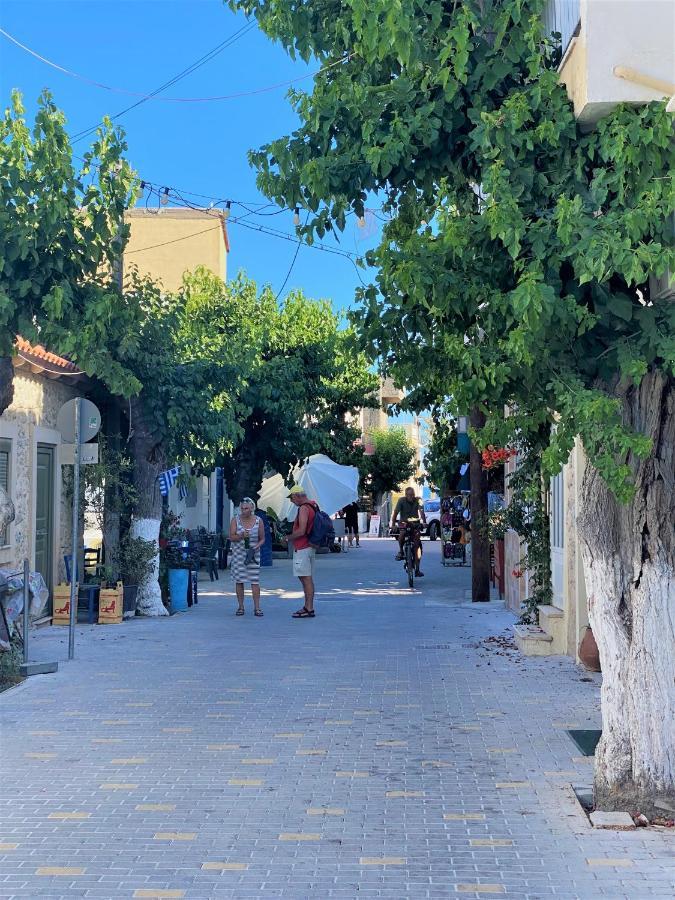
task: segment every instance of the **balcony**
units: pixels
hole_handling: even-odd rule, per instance
[[[562,58],[559,68],[561,82],[565,84],[579,122],[589,129],[619,103],[642,104],[675,95],[675,58],[673,54],[673,35],[675,31],[675,3],[659,0],[550,0],[543,15],[547,32],[559,32],[562,37]]]

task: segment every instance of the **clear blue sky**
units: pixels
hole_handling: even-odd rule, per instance
[[[247,21],[216,0],[3,0],[0,10],[0,26],[42,56],[89,79],[126,90],[149,93],[238,30]],[[266,200],[256,188],[255,173],[248,164],[247,151],[293,130],[298,123],[282,89],[250,97],[211,103],[146,102],[119,119],[127,134],[129,160],[143,179],[208,195],[258,203]],[[114,114],[139,98],[113,93],[56,71],[0,37],[0,92],[4,109],[14,87],[22,92],[30,119],[39,92],[47,86],[66,114],[71,135],[96,123],[106,114]],[[163,93],[167,96],[194,97],[229,94],[256,89],[295,78],[319,67],[292,61],[256,27],[213,60]],[[296,250],[295,244],[231,225],[229,274],[243,269],[260,284],[269,283],[277,291],[282,285]],[[312,297],[331,299],[337,309],[351,306],[358,281],[353,265],[347,260],[302,246],[286,288],[301,287]],[[376,220],[361,231],[353,217],[340,245],[361,252],[374,244]],[[248,219],[293,234],[292,212],[269,217],[255,216]],[[85,139],[74,146],[79,153],[88,146]],[[309,88],[311,79],[296,86]]]

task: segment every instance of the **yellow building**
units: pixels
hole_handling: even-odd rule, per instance
[[[230,248],[225,219],[220,210],[205,211],[160,206],[152,209],[137,208],[126,211],[125,220],[130,227],[130,237],[123,256],[123,273],[125,278],[134,265],[141,274],[147,275],[160,282],[165,290],[172,292],[179,288],[185,272],[194,270],[197,266],[204,266],[225,280],[227,272],[227,257]]]

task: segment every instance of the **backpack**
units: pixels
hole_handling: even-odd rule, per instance
[[[329,516],[318,508],[313,507],[312,504],[303,504],[311,506],[315,512],[314,520],[312,527],[307,536],[310,545],[316,549],[323,547],[328,547],[335,542],[335,535],[333,523]]]

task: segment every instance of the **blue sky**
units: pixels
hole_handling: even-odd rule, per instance
[[[149,93],[238,30],[247,20],[233,13],[219,0],[46,0],[4,0],[0,8],[0,26],[42,56],[89,79],[129,91]],[[129,159],[142,177],[155,183],[216,197],[260,203],[266,201],[256,188],[255,173],[248,164],[246,151],[289,132],[298,124],[283,88],[249,97],[209,103],[146,102],[119,119],[127,134]],[[108,91],[60,72],[35,59],[0,35],[0,94],[4,108],[14,87],[23,93],[29,119],[40,91],[47,86],[66,115],[71,135],[132,104],[138,97]],[[257,89],[302,76],[318,67],[293,61],[255,27],[211,61],[166,91],[164,96],[197,97],[230,94]],[[229,275],[243,269],[260,284],[267,283],[280,290],[297,248],[291,242],[230,225]],[[351,306],[359,277],[348,260],[302,246],[285,289],[301,287],[312,297],[331,299],[337,309]],[[374,245],[376,221],[361,231],[353,218],[341,240],[341,247],[362,252]],[[291,211],[270,217],[254,216],[246,219],[293,234]],[[74,146],[79,153],[88,146],[85,139]],[[296,85],[310,87],[311,79]]]

